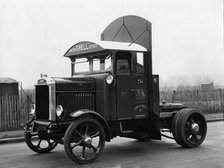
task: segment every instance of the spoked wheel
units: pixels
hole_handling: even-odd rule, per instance
[[[176,114],[173,120],[172,127],[172,131],[174,138],[178,144],[182,145],[184,147],[191,147],[189,148],[197,147],[203,142],[206,136],[207,129],[207,125],[206,120],[203,114],[195,110],[189,109],[184,109],[182,110]]]
[[[64,138],[64,146],[66,153],[70,159],[78,163],[85,164],[85,163],[89,163],[95,160],[101,153],[104,147],[105,143],[105,133],[103,128],[99,122],[93,119],[84,118],[79,120],[78,120],[71,124],[66,131]]]
[[[51,151],[56,147],[58,143],[51,139],[45,134],[39,132],[35,132],[31,131],[31,126],[27,126],[25,130],[25,136],[24,134],[25,141],[28,147],[35,152],[42,154],[43,153],[47,153]]]

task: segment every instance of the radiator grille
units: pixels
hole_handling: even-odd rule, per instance
[[[49,118],[49,87],[46,85],[39,85],[41,86],[36,86],[36,119],[41,119],[48,120]]]

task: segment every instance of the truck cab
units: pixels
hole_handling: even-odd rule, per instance
[[[72,78],[90,78],[94,79],[96,88],[96,102],[102,102],[100,103],[96,103],[96,108],[95,110],[107,120],[113,121],[117,120],[132,119],[147,118],[149,117],[148,110],[150,106],[148,102],[149,99],[148,94],[148,82],[147,51],[144,47],[137,44],[133,44],[129,47],[129,43],[121,42],[101,42],[100,44],[85,41],[77,44],[72,47],[66,52],[65,57],[69,57],[71,61]],[[82,51],[80,55],[80,50]]]
[[[144,19],[136,16],[126,16],[118,19],[113,22],[105,29],[101,35],[101,41],[97,42],[83,41],[75,44],[67,50],[63,57],[69,58],[71,65],[71,76],[66,78],[42,76],[37,82],[35,86],[35,105],[32,110],[33,118],[27,124],[25,131],[25,139],[29,148],[38,153],[44,153],[49,152],[55,148],[58,143],[63,144],[67,155],[70,159],[78,163],[88,163],[94,161],[102,152],[106,141],[109,141],[117,136],[137,139],[140,141],[151,139],[161,140],[162,135],[161,130],[168,130],[173,136],[177,143],[184,147],[197,147],[204,141],[207,129],[206,121],[203,114],[196,110],[188,108],[180,104],[159,104],[159,76],[152,73],[151,31],[151,23]],[[37,143],[33,142],[33,139],[39,139]]]

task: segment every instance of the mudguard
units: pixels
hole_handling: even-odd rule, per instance
[[[70,118],[71,117],[75,119],[82,118],[93,118],[97,120],[103,127],[105,131],[106,138],[106,142],[107,141],[109,142],[111,138],[110,139],[109,128],[108,123],[106,121],[101,115],[94,111],[87,109],[81,109],[76,111],[75,111],[70,114]]]

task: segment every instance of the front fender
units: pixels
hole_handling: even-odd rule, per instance
[[[70,114],[70,117],[75,118],[77,118],[81,116],[91,114],[89,115],[93,114],[99,116],[103,118],[103,117],[94,111],[93,110],[85,109],[82,109],[75,111]]]
[[[93,118],[97,120],[103,127],[105,132],[107,142],[108,141],[110,141],[111,137],[110,139],[110,134],[109,127],[107,122],[101,115],[96,112],[92,110],[86,109],[81,109],[76,111],[75,111],[70,114],[70,118],[71,117],[75,119],[82,118]]]

